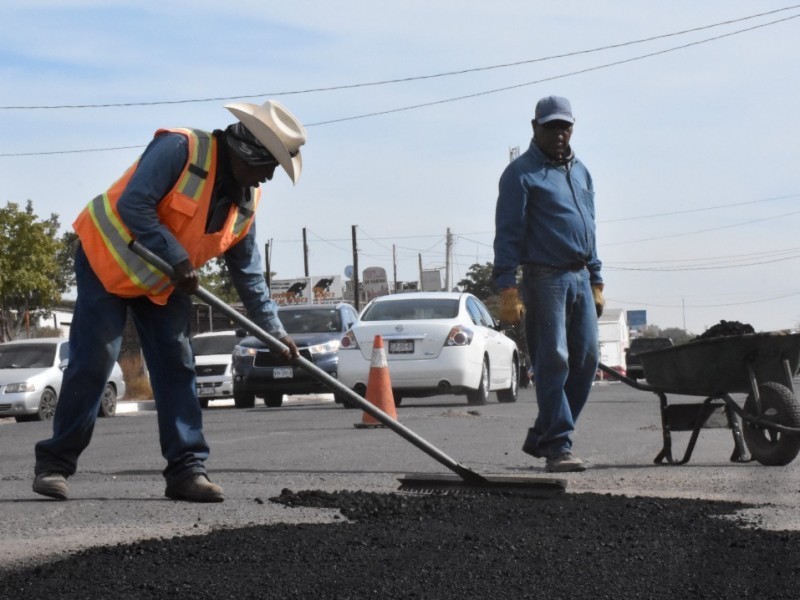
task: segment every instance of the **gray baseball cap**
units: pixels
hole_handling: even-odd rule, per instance
[[[535,110],[535,122],[542,124],[556,120],[561,120],[571,123],[575,122],[569,100],[563,97],[557,96],[549,96],[538,100]]]

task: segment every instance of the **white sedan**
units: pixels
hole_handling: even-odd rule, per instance
[[[383,341],[395,403],[399,405],[403,397],[421,397],[448,394],[465,394],[470,405],[486,404],[490,391],[496,391],[499,402],[515,402],[518,394],[520,358],[516,343],[501,331],[498,324],[480,300],[470,293],[444,292],[414,292],[377,297],[365,307],[357,322],[342,338],[339,353],[338,378],[343,384],[364,396],[371,364],[375,336],[380,335]]]
[[[69,359],[69,344],[66,338],[34,338],[0,344],[0,417],[14,417],[17,422],[37,420],[41,421],[53,419],[60,392],[63,374]],[[126,385],[119,363],[115,363],[110,378],[104,390],[98,414],[102,417],[113,417],[116,412],[117,401],[125,397]]]

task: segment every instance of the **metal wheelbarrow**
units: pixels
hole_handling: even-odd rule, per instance
[[[655,459],[655,463],[684,464],[689,461],[701,429],[722,426],[732,429],[734,444],[731,462],[746,462],[754,460],[764,465],[777,466],[790,464],[800,452],[800,404],[794,393],[793,378],[800,366],[800,333],[780,332],[751,333],[697,340],[682,345],[640,353],[646,384],[639,383],[602,364],[600,370],[634,388],[655,393],[660,399],[663,447]],[[691,431],[691,437],[683,457],[677,460],[672,457],[672,431]],[[696,403],[669,403],[667,394],[705,397],[704,401]],[[747,394],[741,407],[730,394]]]

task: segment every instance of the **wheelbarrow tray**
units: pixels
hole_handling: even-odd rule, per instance
[[[748,393],[752,390],[748,364],[752,369],[758,382],[774,381],[783,382],[787,376],[783,360],[788,360],[791,374],[795,374],[800,366],[800,333],[777,332],[753,333],[697,340],[673,347],[640,353],[646,382],[651,386],[665,393],[712,397],[733,393]]]

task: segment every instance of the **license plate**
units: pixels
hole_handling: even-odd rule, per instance
[[[200,387],[198,390],[200,396],[204,396],[213,395],[215,391],[214,387],[207,387],[203,386],[205,387]]]
[[[406,341],[393,341],[389,340],[388,349],[389,353],[394,354],[409,354],[414,352],[414,340]]]
[[[273,379],[293,378],[293,369],[290,367],[284,367],[280,368],[273,368]]]

